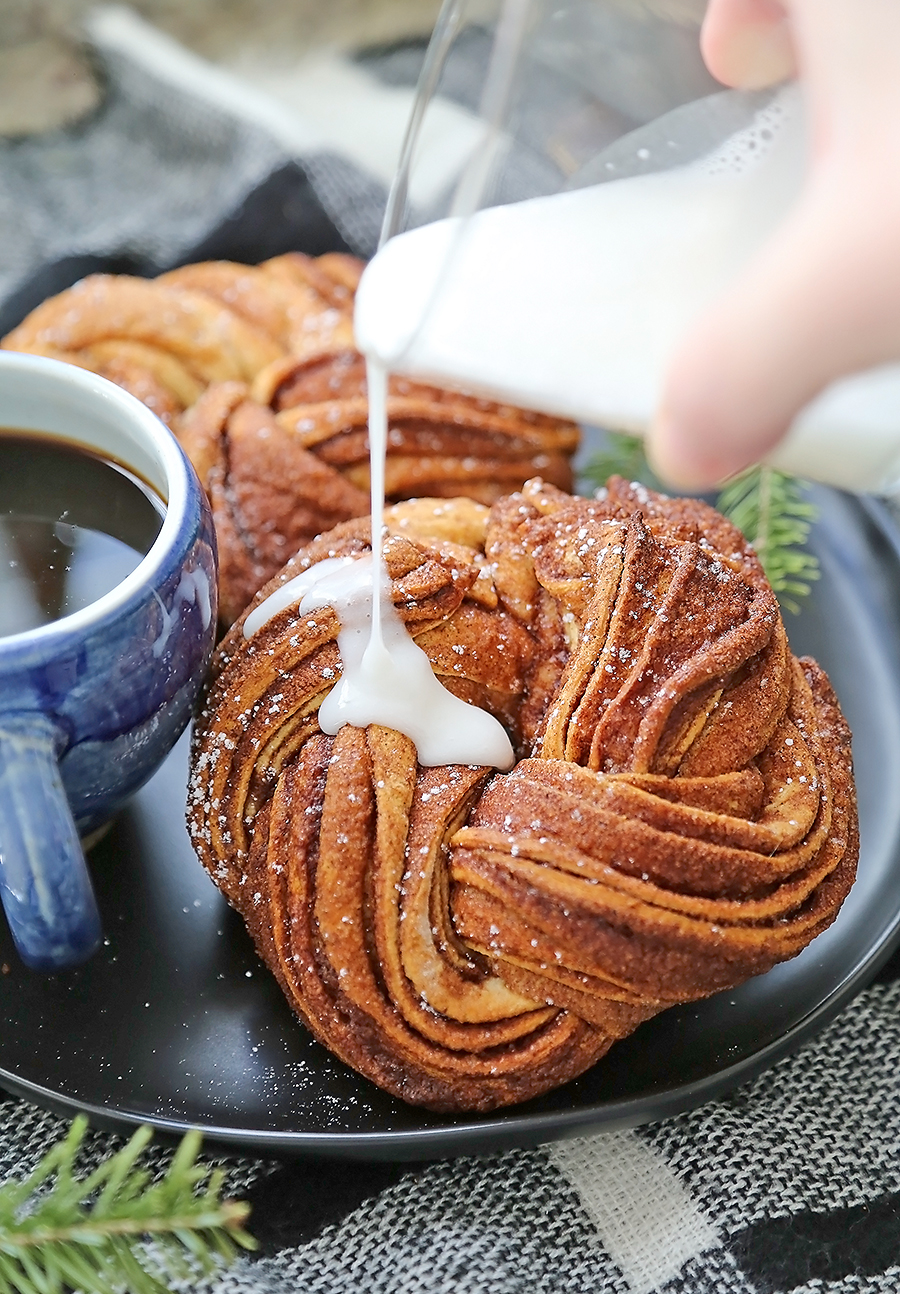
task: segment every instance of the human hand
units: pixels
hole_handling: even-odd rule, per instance
[[[810,129],[810,162],[803,192],[793,212],[720,301],[701,318],[676,351],[665,383],[659,412],[648,438],[648,452],[657,473],[683,489],[704,489],[763,457],[783,436],[797,413],[834,379],[900,358],[900,3],[889,0],[710,0],[702,33],[702,50],[711,72],[726,85],[756,89],[798,74],[804,84]]]

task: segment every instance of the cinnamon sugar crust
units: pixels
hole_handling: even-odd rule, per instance
[[[858,836],[849,733],[827,678],[814,661],[791,655],[776,601],[754,553],[733,526],[702,502],[666,498],[614,478],[601,499],[575,499],[539,479],[489,507],[470,500],[416,500],[388,509],[386,555],[394,604],[447,688],[494,713],[511,733],[519,762],[509,774],[475,767],[420,768],[409,739],[381,726],[322,734],[317,709],[341,672],[335,613],[282,610],[248,640],[240,618],[221,644],[194,737],[188,822],[199,857],[247,925],[295,1011],[318,1039],[359,1072],[404,1100],[441,1111],[487,1110],[527,1099],[571,1079],[656,1012],[735,985],[795,955],[834,920],[856,872]],[[253,601],[324,557],[368,551],[368,522],[351,519],[302,549]]]

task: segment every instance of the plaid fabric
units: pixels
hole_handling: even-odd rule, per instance
[[[208,1158],[227,1169],[229,1192],[253,1204],[250,1226],[261,1248],[203,1286],[172,1286],[222,1294],[522,1294],[896,1294],[900,1285],[900,988],[900,959],[805,1049],[725,1098],[663,1123],[487,1157],[403,1165],[301,1160],[282,1163],[233,1157]],[[0,1175],[21,1177],[65,1130],[65,1121],[12,1098],[0,1103]],[[113,1135],[93,1131],[85,1146],[85,1170],[122,1142]],[[157,1145],[150,1163],[163,1168],[171,1152]]]
[[[409,1165],[223,1158],[231,1194],[250,1200],[260,1250],[201,1287],[212,1294],[519,1294],[893,1294],[900,1289],[900,968],[899,958],[813,1042],[731,1096],[660,1124],[488,1157]],[[108,80],[105,103],[88,123],[48,137],[0,144],[0,331],[6,331],[38,301],[96,267],[152,273],[180,261],[223,255],[253,260],[297,246],[312,253],[336,247],[372,252],[385,196],[384,183],[331,149],[291,146],[291,132],[251,96],[240,114],[228,108],[228,86],[212,75],[191,86],[192,62],[168,70],[153,64],[153,42],[129,44],[115,23],[95,28],[94,40]],[[0,1101],[0,1178],[22,1177],[65,1130],[65,1121],[11,1097]],[[359,64],[375,82],[411,86],[421,61],[422,45],[368,53]],[[84,1147],[85,1170],[122,1142],[115,1135],[93,1131]],[[471,65],[454,73],[460,103],[469,102],[482,51],[474,47]],[[161,1170],[172,1151],[157,1145],[149,1155]]]

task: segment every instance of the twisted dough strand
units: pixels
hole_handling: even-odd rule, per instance
[[[281,611],[247,641],[238,622],[223,642],[195,738],[188,822],[201,860],[239,911],[295,1010],[318,1038],[356,1069],[407,1101],[442,1110],[489,1109],[538,1094],[580,1073],[641,1022],[667,1006],[730,987],[794,955],[833,920],[854,876],[858,845],[849,735],[826,677],[814,662],[791,657],[775,599],[754,556],[735,529],[702,503],[668,500],[613,479],[603,499],[578,501],[537,480],[489,509],[470,501],[417,501],[388,509],[386,554],[394,604],[447,688],[500,716],[514,738],[520,762],[508,775],[477,767],[419,768],[411,741],[387,728],[344,728],[332,739],[318,730],[317,708],[341,671],[334,612]],[[305,548],[261,595],[324,557],[367,551],[366,524],[351,520]]]

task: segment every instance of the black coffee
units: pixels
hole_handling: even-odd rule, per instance
[[[160,532],[165,506],[152,490],[120,466],[102,458],[83,446],[13,429],[0,429],[0,637],[29,630],[81,610],[111,590],[133,571]]]

